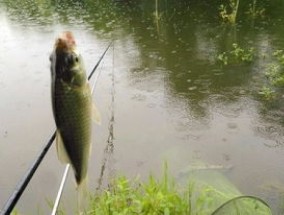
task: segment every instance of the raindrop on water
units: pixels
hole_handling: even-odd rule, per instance
[[[198,89],[197,88],[197,86],[191,86],[193,87],[189,87],[188,90],[191,91]]]

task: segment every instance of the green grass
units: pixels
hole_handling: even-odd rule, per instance
[[[108,188],[92,196],[89,207],[84,214],[91,215],[179,215],[210,215],[215,211],[223,204],[225,205],[224,209],[214,213],[215,215],[228,214],[238,214],[240,215],[251,214],[272,215],[268,205],[258,200],[254,197],[250,197],[245,200],[234,200],[237,196],[243,195],[223,176],[218,172],[212,173],[206,181],[193,177],[188,186],[183,187],[179,187],[175,184],[174,179],[169,178],[166,169],[161,180],[156,179],[151,175],[146,182],[142,182],[137,178],[131,181],[125,177],[120,177],[112,181]],[[224,204],[231,201],[228,200],[232,200],[230,204]],[[193,171],[190,175],[194,175]]]
[[[184,179],[188,182],[188,186],[183,185],[182,188],[176,184],[174,179],[168,176],[166,164],[164,173],[160,180],[150,176],[147,181],[143,182],[138,178],[130,180],[123,176],[116,178],[110,182],[108,186],[102,190],[95,193],[90,194],[90,198],[87,208],[86,206],[83,212],[73,214],[88,215],[178,215],[211,215],[232,214],[245,215],[249,214],[268,215],[272,215],[269,206],[261,200],[255,197],[238,198],[243,196],[233,184],[225,177],[221,173],[214,171],[190,171]],[[63,210],[59,210],[57,214],[69,214]],[[18,211],[14,211],[13,215],[19,215]]]
[[[103,192],[92,197],[91,203],[91,207],[88,214],[93,215],[114,215],[118,214],[123,215],[130,215],[134,214],[147,215],[161,215],[159,214],[167,215],[172,214],[181,215],[190,214],[190,191],[178,192],[177,188],[173,182],[169,182],[166,174],[161,181],[158,180],[151,176],[146,183],[141,183],[138,179],[130,180],[124,177],[120,177],[112,182],[110,189],[103,191]]]

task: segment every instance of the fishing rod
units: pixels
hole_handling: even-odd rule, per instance
[[[40,164],[50,148],[56,136],[56,131],[54,131],[48,142],[43,148],[41,152],[34,162],[32,164],[30,168],[29,168],[24,176],[17,185],[14,191],[4,206],[0,213],[0,215],[10,215],[10,214],[14,208],[30,181],[37,169]],[[113,42],[114,41],[111,41],[100,58],[88,77],[88,80],[90,80],[100,63],[111,46]]]
[[[34,173],[38,167],[55,139],[56,133],[55,131],[46,145],[43,149],[40,154],[28,170],[25,175],[16,187],[16,188],[13,193],[8,200],[4,206],[0,214],[1,215],[9,215],[12,211],[17,202],[21,196],[26,187],[31,179]]]
[[[89,73],[88,80],[90,80],[97,68],[102,60],[106,53],[113,43],[113,41],[111,41],[108,46],[105,50],[103,54],[101,56],[98,62],[97,63],[94,67],[90,74]]]

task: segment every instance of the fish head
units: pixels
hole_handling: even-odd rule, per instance
[[[60,80],[71,86],[81,86],[85,84],[87,80],[82,58],[80,53],[78,52],[73,34],[68,31],[62,33],[56,40],[55,44],[54,49],[50,57],[51,64],[51,68],[52,76],[53,80]]]

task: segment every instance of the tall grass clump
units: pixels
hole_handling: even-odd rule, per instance
[[[173,181],[169,181],[167,173],[166,172],[161,180],[157,180],[152,176],[144,183],[139,182],[138,179],[130,180],[124,177],[119,177],[112,182],[109,188],[101,193],[94,195],[91,200],[90,208],[87,214],[94,215],[114,215],[118,214],[123,215],[130,215],[134,214],[145,215],[147,214],[156,215],[160,214],[167,215],[171,214],[180,215],[190,214],[190,196],[188,191],[184,192],[179,192]]]

